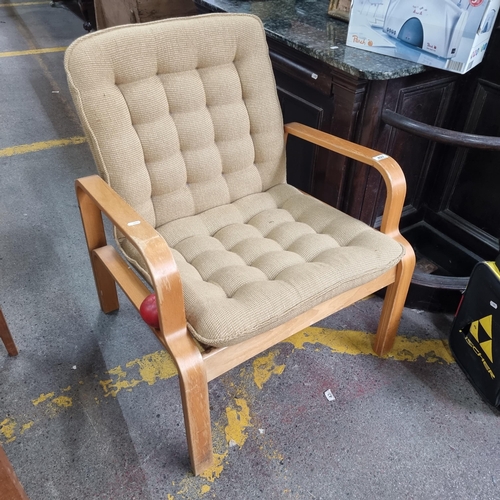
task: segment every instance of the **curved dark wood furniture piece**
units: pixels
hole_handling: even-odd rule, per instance
[[[461,132],[429,125],[409,118],[385,108],[381,116],[382,121],[386,124],[421,138],[455,147],[471,148],[495,151],[500,151],[500,137],[494,137]],[[424,255],[419,255],[418,243],[412,242],[415,246],[417,257],[417,265],[411,283],[407,301],[407,305],[411,306],[413,301],[417,303],[422,303],[430,296],[434,297],[442,309],[453,309],[458,303],[461,294],[465,289],[470,278],[466,275],[448,276],[437,273],[435,274],[423,271],[418,264],[419,257],[426,259]]]
[[[382,113],[382,120],[387,124],[417,136],[434,141],[458,147],[464,147],[493,150],[500,151],[500,137],[493,137],[473,134],[451,130],[429,125],[406,117],[386,108]]]

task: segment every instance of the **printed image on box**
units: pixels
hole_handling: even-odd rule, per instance
[[[347,45],[374,52],[460,73],[468,71],[482,60],[500,7],[500,0],[353,0],[351,9],[347,40]]]

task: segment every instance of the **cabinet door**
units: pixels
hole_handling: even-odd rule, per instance
[[[324,117],[324,111],[322,107],[302,97],[290,83],[292,82],[281,79],[279,73],[277,76],[277,86],[278,94],[283,114],[284,123],[295,122],[299,122],[317,129],[321,127]],[[318,153],[318,148],[295,137],[289,137],[287,143],[287,182],[292,185],[306,192],[312,194],[313,190],[313,179],[314,167]]]
[[[329,131],[332,112],[333,98],[331,94],[332,78],[328,70],[316,61],[287,47],[269,38],[270,55],[276,80],[278,94],[283,114],[284,123],[298,122],[320,130]],[[317,196],[316,189],[321,183],[320,178],[324,169],[326,152],[295,137],[289,137],[287,144],[287,182],[304,191]]]
[[[398,161],[405,174],[407,185],[407,191],[401,224],[402,228],[415,223],[423,218],[429,195],[429,190],[433,183],[435,175],[441,167],[443,150],[436,143],[387,125],[383,125],[381,134],[376,148],[388,154]],[[403,78],[389,83],[383,107],[411,119],[434,126],[449,127],[453,97],[459,76],[442,71],[429,71],[424,74]],[[373,215],[380,217],[386,191],[381,187],[377,192],[378,199],[376,204],[377,210]]]

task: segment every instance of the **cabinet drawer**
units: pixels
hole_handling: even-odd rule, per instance
[[[332,89],[332,75],[321,66],[313,64],[313,60],[306,61],[302,61],[296,51],[291,59],[287,54],[282,52],[277,44],[268,39],[270,50],[270,56],[274,69],[295,79],[300,82],[305,84],[319,91],[325,95],[330,96]]]

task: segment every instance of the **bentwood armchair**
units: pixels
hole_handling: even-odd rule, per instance
[[[190,459],[195,475],[204,471],[213,462],[208,392],[208,382],[300,330],[387,286],[374,348],[380,356],[390,350],[396,335],[414,265],[414,253],[397,230],[407,185],[399,165],[388,156],[293,122],[284,128],[264,31],[260,20],[252,15],[215,14],[111,28],[79,38],[66,51],[65,64],[69,86],[100,175],[78,179],[76,189],[101,308],[105,313],[118,309],[116,282],[138,309],[148,293],[155,292],[159,311],[159,328],[151,328],[175,361],[178,370]],[[286,184],[285,143],[290,134],[378,169],[387,187],[387,199],[380,232]],[[111,219],[120,253],[106,241],[101,214]],[[146,286],[130,266],[144,277],[151,287]]]

